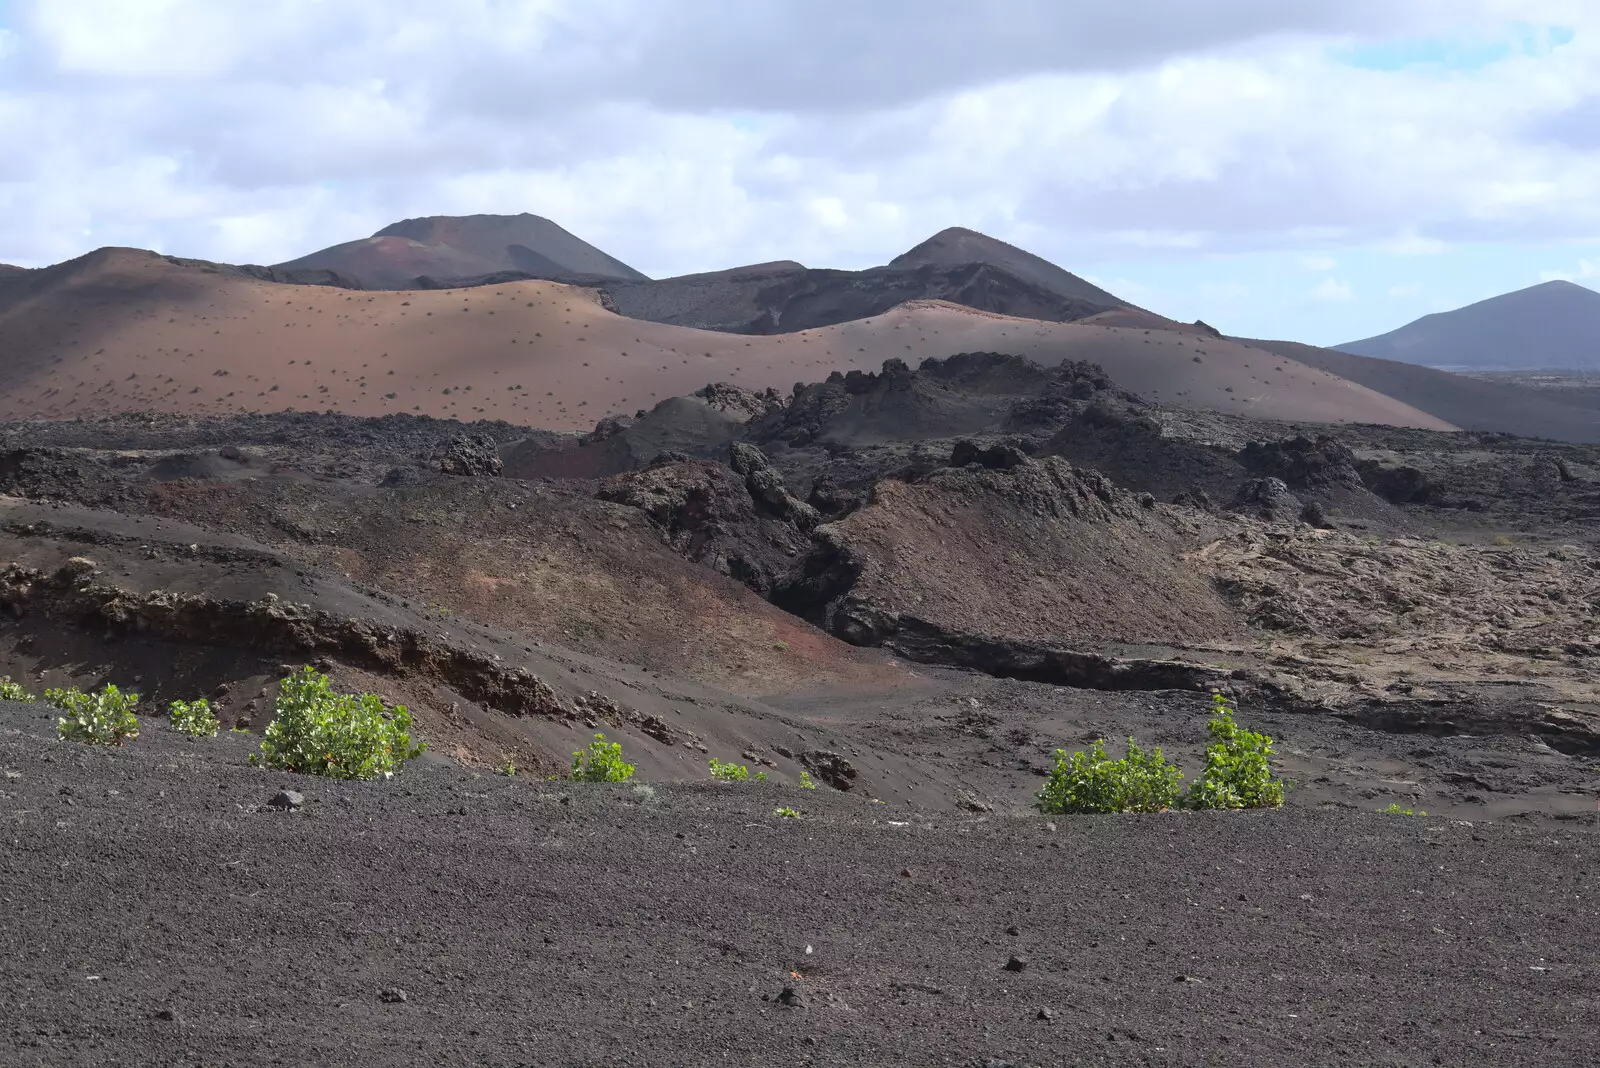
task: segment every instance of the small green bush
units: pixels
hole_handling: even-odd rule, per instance
[[[809,790],[815,790],[817,786],[816,782],[807,771],[803,770],[799,773],[798,788]]]
[[[1428,814],[1424,811],[1415,811],[1396,802],[1382,809],[1378,810],[1381,814],[1413,816],[1425,816]]]
[[[780,806],[774,809],[774,816],[787,819],[800,819],[802,815],[800,811],[794,808],[786,806]]]
[[[571,777],[574,781],[597,783],[626,781],[632,777],[635,771],[635,766],[624,761],[620,743],[607,743],[603,733],[597,733],[589,746],[574,753]]]
[[[207,700],[201,698],[191,702],[179,701],[170,702],[169,717],[174,728],[193,737],[214,737],[220,728],[220,723],[213,713]]]
[[[518,770],[513,757],[507,755],[506,759],[495,769],[498,773],[507,777],[513,777],[517,774]]]
[[[1127,742],[1127,754],[1122,760],[1113,760],[1106,754],[1103,739],[1097,739],[1089,751],[1069,754],[1059,748],[1056,752],[1056,765],[1038,796],[1037,806],[1047,814],[1081,814],[1161,811],[1175,806],[1179,797],[1180,770],[1164,758],[1159,747],[1146,752],[1130,737]]]
[[[1282,781],[1272,779],[1270,765],[1273,743],[1267,735],[1239,727],[1233,720],[1234,705],[1225,695],[1213,694],[1213,714],[1207,728],[1212,741],[1207,747],[1205,768],[1188,789],[1187,806],[1198,809],[1234,809],[1276,807],[1283,805],[1284,789]]]
[[[64,711],[66,715],[58,719],[57,727],[60,738],[98,745],[120,745],[139,734],[138,725],[134,710],[140,700],[137,693],[125,693],[113,684],[108,684],[96,694],[87,694],[75,687],[47,689],[44,695],[45,702]]]
[[[390,777],[404,762],[422,754],[426,745],[412,743],[410,735],[411,717],[405,705],[387,708],[381,698],[373,694],[351,695],[334,692],[327,677],[308,666],[282,681],[273,720],[264,732],[259,754],[252,754],[250,763],[287,771],[350,780]]]
[[[34,696],[26,691],[22,685],[14,681],[8,676],[0,676],[0,700],[26,703],[30,703],[35,700]]]
[[[708,765],[713,778],[720,781],[735,782],[745,781],[749,779],[750,773],[747,766],[721,761],[712,757]]]

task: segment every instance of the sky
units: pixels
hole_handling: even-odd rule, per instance
[[[778,259],[853,270],[882,263],[948,225],[967,226],[1024,247],[1148,309],[1239,335],[1332,344],[1385,332],[1420,316],[1559,277],[1600,289],[1600,2],[1576,0],[671,0],[0,0],[0,262],[41,267],[108,244],[236,263],[277,263],[417,215],[534,212],[655,277]]]

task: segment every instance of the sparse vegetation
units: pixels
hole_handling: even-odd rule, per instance
[[[1393,802],[1385,808],[1378,810],[1381,814],[1393,815],[1416,816],[1427,816],[1426,812],[1402,806],[1399,802]]]
[[[800,819],[802,815],[800,810],[786,806],[780,806],[774,809],[774,816],[787,819]]]
[[[509,777],[514,777],[517,773],[518,769],[513,758],[508,755],[504,761],[496,767],[497,773]]]
[[[348,695],[334,692],[327,677],[308,666],[282,681],[273,719],[263,735],[259,753],[251,755],[251,763],[287,771],[350,780],[389,777],[407,761],[421,755],[426,745],[411,743],[411,715],[404,705],[389,707],[375,694]]]
[[[75,687],[47,689],[44,694],[45,701],[67,713],[56,722],[60,738],[96,745],[120,745],[139,734],[138,725],[134,710],[139,700],[138,693],[125,693],[113,684],[108,684],[95,694],[87,694]]]
[[[216,735],[221,727],[206,698],[201,698],[191,702],[175,701],[169,705],[169,718],[174,728],[181,732],[194,737],[211,737]]]
[[[1105,752],[1104,739],[1097,739],[1089,750],[1072,753],[1057,749],[1055,767],[1038,795],[1037,806],[1047,814],[1080,814],[1163,811],[1171,808],[1210,809],[1272,808],[1283,804],[1284,783],[1271,777],[1272,738],[1240,727],[1234,722],[1234,703],[1222,693],[1214,693],[1205,767],[1185,792],[1180,790],[1182,771],[1164,757],[1159,747],[1146,752],[1130,736],[1125,757],[1115,761]]]
[[[15,681],[9,676],[0,676],[0,700],[27,703],[32,702],[36,699],[31,693],[27,692],[23,686]]]
[[[627,781],[635,774],[635,765],[624,762],[620,743],[607,742],[604,733],[596,733],[593,741],[584,749],[575,752],[570,776],[573,781],[596,783]]]
[[[814,790],[817,788],[817,784],[810,774],[803,769],[799,774],[798,784],[801,789]]]
[[[1056,750],[1056,765],[1038,796],[1038,807],[1047,814],[1083,814],[1162,811],[1177,805],[1182,773],[1163,756],[1159,747],[1146,752],[1130,736],[1125,758],[1113,760],[1106,754],[1103,739],[1097,739],[1090,750],[1068,754],[1063,750]]]
[[[1213,694],[1213,714],[1207,728],[1212,742],[1207,746],[1205,768],[1189,787],[1187,801],[1189,807],[1200,809],[1231,809],[1277,807],[1283,804],[1284,789],[1282,781],[1272,778],[1270,764],[1273,742],[1267,735],[1240,727],[1233,721],[1234,703],[1222,693]]]
[[[746,781],[751,776],[747,766],[721,761],[716,758],[711,758],[709,762],[709,769],[713,778],[720,781],[733,782]]]

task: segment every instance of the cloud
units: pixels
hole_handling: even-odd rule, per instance
[[[1540,270],[1539,277],[1541,282],[1560,280],[1576,282],[1582,279],[1600,278],[1600,261],[1581,259],[1573,270]]]
[[[1312,299],[1323,301],[1350,301],[1354,296],[1352,288],[1348,282],[1331,278],[1326,278],[1310,290],[1309,294]]]
[[[277,262],[417,214],[535,211],[653,275],[780,258],[842,268],[878,264],[948,224],[985,230],[1083,272],[1115,258],[1109,276],[1136,282],[1138,263],[1187,262],[1203,281],[1208,257],[1284,254],[1284,264],[1348,273],[1351,250],[1444,255],[1464,242],[1600,238],[1600,151],[1572,126],[1600,96],[1600,10],[1568,0],[1220,0],[1204,5],[1166,0],[1068,6],[1056,0],[778,0],[649,2],[645,0],[263,0],[244,6],[203,0],[36,0],[15,5],[0,39],[0,143],[28,148],[0,154],[0,261],[43,264],[113,242],[230,261]],[[1352,66],[1350,49],[1458,37],[1484,42],[1486,59],[1446,77],[1426,65]],[[1571,27],[1570,41],[1523,48],[1531,27]]]

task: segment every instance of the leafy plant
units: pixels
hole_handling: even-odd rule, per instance
[[[799,773],[798,784],[800,788],[810,790],[815,790],[817,786],[816,782],[807,771],[803,770]]]
[[[169,706],[169,718],[174,728],[193,737],[208,737],[215,736],[220,728],[220,723],[212,711],[207,699],[201,698],[192,702],[174,701]]]
[[[27,692],[21,684],[14,681],[8,676],[0,676],[0,700],[27,703],[35,701],[34,695]]]
[[[390,777],[406,761],[421,755],[425,744],[413,744],[409,733],[412,721],[407,707],[399,705],[390,708],[375,694],[348,695],[334,692],[327,677],[308,666],[281,681],[273,720],[264,732],[259,754],[251,754],[251,763],[287,771],[350,780]]]
[[[138,735],[138,723],[133,710],[139,702],[139,694],[130,692],[125,693],[113,684],[108,684],[95,694],[87,694],[75,687],[47,689],[43,695],[46,702],[64,711],[66,715],[58,719],[57,727],[60,738],[98,745],[118,745]]]
[[[574,753],[571,778],[576,781],[597,783],[626,781],[635,773],[635,766],[624,761],[620,743],[607,743],[604,733],[597,733],[589,746]]]
[[[1222,693],[1213,694],[1213,713],[1207,729],[1212,740],[1206,749],[1206,762],[1203,771],[1189,786],[1187,806],[1198,809],[1233,809],[1275,807],[1283,804],[1284,791],[1283,782],[1272,778],[1270,765],[1273,743],[1269,736],[1240,727],[1234,723],[1234,703]]]
[[[751,776],[747,766],[721,761],[716,758],[711,758],[709,762],[709,769],[713,778],[720,781],[733,782],[746,781]]]
[[[774,816],[781,818],[792,819],[800,819],[802,815],[800,811],[794,808],[786,806],[780,806],[774,809]]]
[[[513,757],[508,755],[501,764],[497,766],[496,771],[500,774],[509,777],[514,777],[518,770]]]
[[[1415,811],[1396,802],[1395,802],[1382,809],[1378,810],[1381,814],[1413,816],[1425,816],[1428,814],[1424,811]]]
[[[1038,795],[1038,807],[1047,814],[1076,814],[1161,811],[1177,805],[1182,773],[1163,756],[1159,747],[1146,752],[1130,737],[1127,742],[1127,754],[1122,760],[1113,760],[1106,754],[1103,739],[1097,739],[1089,751],[1069,754],[1059,748],[1056,752],[1056,765]]]

